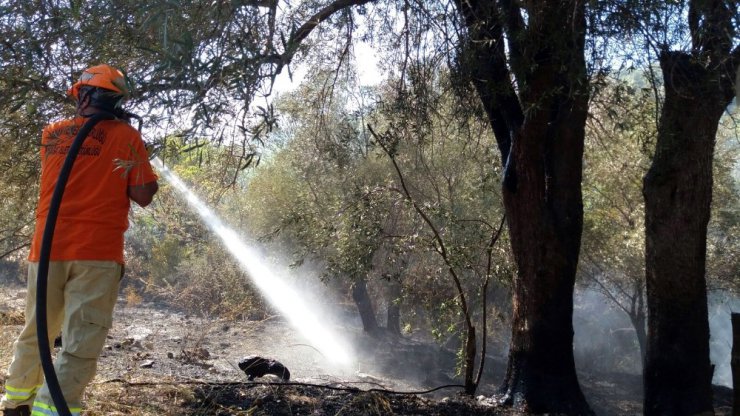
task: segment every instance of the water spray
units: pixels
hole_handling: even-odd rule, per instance
[[[233,230],[229,228],[173,173],[165,166],[159,158],[155,158],[152,163],[174,187],[185,196],[187,201],[196,211],[215,234],[219,236],[233,256],[272,305],[284,314],[292,325],[314,345],[328,360],[341,365],[347,365],[352,362],[346,345],[323,325],[294,289],[288,286],[282,277],[270,270],[255,250],[246,245]],[[50,203],[42,238],[37,278],[36,313],[37,339],[41,364],[48,388],[58,414],[62,416],[72,416],[61,389],[51,358],[51,351],[48,335],[47,308],[48,274],[52,243],[59,211],[67,182],[80,149],[91,130],[98,122],[108,119],[115,119],[116,115],[106,112],[100,112],[90,117],[85,123],[74,138],[59,174]]]
[[[184,197],[189,205],[201,218],[214,234],[218,236],[234,259],[238,262],[240,267],[250,278],[269,303],[282,313],[291,325],[302,335],[328,360],[338,365],[347,366],[353,362],[349,351],[348,344],[336,334],[329,330],[309,306],[304,298],[292,287],[288,285],[286,277],[271,269],[256,249],[246,244],[235,231],[224,224],[222,220],[191,191],[187,185],[158,158],[153,158],[152,163],[166,180]]]

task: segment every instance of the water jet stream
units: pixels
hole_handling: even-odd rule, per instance
[[[325,326],[295,289],[287,284],[284,277],[270,269],[255,249],[249,246],[189,189],[187,185],[158,158],[154,158],[152,162],[167,182],[183,195],[190,206],[222,241],[229,252],[263,295],[278,311],[282,313],[291,325],[308,340],[310,344],[323,354],[326,359],[335,364],[346,366],[352,363],[347,344]]]

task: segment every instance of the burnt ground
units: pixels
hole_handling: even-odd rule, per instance
[[[334,366],[278,317],[259,321],[225,321],[192,316],[148,303],[128,306],[123,298],[117,307],[114,325],[100,360],[98,374],[86,395],[87,415],[443,415],[513,415],[518,413],[498,406],[486,398],[495,392],[495,383],[503,378],[504,362],[503,357],[490,357],[486,380],[479,388],[479,399],[460,396],[460,387],[443,388],[429,393],[420,393],[440,386],[460,384],[460,379],[454,376],[454,354],[431,344],[405,339],[366,336],[352,326],[339,327],[339,331],[362,347],[357,352],[358,358],[349,369]],[[579,377],[584,393],[598,415],[626,415],[641,414],[641,381],[639,376],[620,373],[580,373]],[[20,286],[0,286],[0,367],[6,369],[12,357],[12,341],[21,329],[24,290]],[[271,375],[250,382],[237,366],[238,359],[251,354],[277,359],[291,370],[291,380],[285,384]],[[718,386],[715,393],[716,415],[731,414],[732,390]],[[412,394],[391,393],[386,391],[416,392]]]

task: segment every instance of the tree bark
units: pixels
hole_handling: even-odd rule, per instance
[[[513,253],[518,267],[513,286],[512,337],[507,374],[502,387],[503,401],[533,413],[593,414],[578,385],[573,354],[573,294],[583,220],[581,181],[589,82],[586,74],[584,53],[585,25],[585,7],[583,1],[498,2],[458,0],[458,7],[462,12],[471,37],[467,51],[472,79],[487,113],[505,164],[503,193]],[[518,4],[526,5],[527,21],[525,25]],[[504,31],[509,42],[509,54],[503,48]],[[512,79],[517,79],[518,91],[512,86]]]
[[[354,284],[352,288],[352,296],[358,310],[362,323],[364,332],[371,333],[376,333],[379,327],[371,299],[368,293],[365,279],[358,279]]]
[[[733,384],[733,415],[735,416],[740,415],[740,313],[731,313],[731,319],[733,338],[733,342],[731,354],[731,368]]]
[[[631,304],[629,310],[625,309],[634,328],[638,344],[641,361],[641,369],[644,371],[646,364],[647,338],[646,325],[646,316],[643,281],[640,279],[635,279],[634,281],[631,299]]]
[[[635,331],[638,343],[639,350],[641,361],[641,365],[644,372],[646,364],[647,339],[646,326],[646,318],[644,312],[641,310],[634,315],[630,315],[630,319]]]
[[[388,332],[396,336],[401,336],[400,313],[400,302],[398,301],[402,295],[400,282],[398,281],[399,275],[394,275],[390,277],[388,285],[387,314],[387,328]]]
[[[504,197],[513,251],[518,268],[513,287],[513,331],[507,375],[503,386],[507,401],[525,404],[528,411],[539,413],[549,412],[573,414],[587,414],[591,413],[578,384],[573,355],[573,294],[580,244],[583,216],[580,186],[586,105],[586,99],[560,96],[545,105],[549,109],[528,116],[519,135],[514,140],[511,157],[516,167],[516,189],[504,186]],[[565,82],[554,77],[546,81],[547,89]]]
[[[648,336],[645,373],[645,415],[687,415],[713,411],[711,383],[713,372],[709,357],[709,330],[705,270],[707,225],[709,221],[713,182],[712,169],[715,138],[719,120],[732,95],[722,85],[720,71],[708,70],[700,59],[686,53],[664,51],[659,57],[665,85],[665,101],[660,118],[655,156],[643,182],[646,222],[646,273],[648,316]]]

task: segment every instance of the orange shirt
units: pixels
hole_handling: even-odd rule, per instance
[[[103,120],[96,125],[85,140],[72,169],[61,203],[53,240],[50,261],[79,260],[110,260],[123,264],[124,233],[128,226],[129,199],[127,195],[127,187],[156,181],[157,177],[152,170],[144,144],[138,131],[126,123],[118,120]],[[41,244],[50,202],[55,188],[58,176],[74,137],[87,119],[80,117],[49,124],[43,130],[41,152],[41,175],[40,192],[36,218],[36,227],[29,256],[29,261],[39,261]]]

